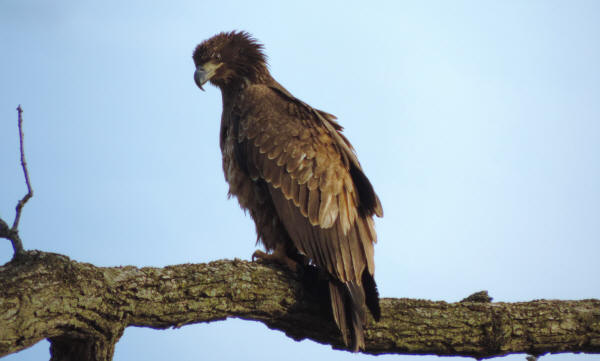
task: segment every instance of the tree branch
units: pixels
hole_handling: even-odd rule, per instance
[[[103,267],[72,261],[65,256],[37,251],[30,251],[0,268],[0,356],[26,348],[45,338],[50,340],[53,360],[110,360],[116,343],[127,326],[139,326],[161,329],[234,317],[262,322],[270,328],[280,330],[296,340],[307,338],[341,349],[345,349],[332,320],[326,303],[322,307],[308,288],[293,275],[278,268],[245,261],[218,261],[205,264],[187,264],[161,268]],[[564,301],[539,300],[517,303],[493,303],[464,301],[456,303],[387,298],[381,300],[382,320],[376,323],[371,319],[366,328],[366,353],[458,355],[483,358],[515,353],[539,354],[569,352],[600,353],[600,300]]]
[[[13,247],[14,253],[13,259],[23,255],[24,249],[19,235],[18,228],[23,207],[32,196],[33,198],[33,191],[31,185],[26,162],[24,150],[24,134],[22,128],[22,124],[23,120],[22,115],[23,111],[20,105],[17,107],[18,117],[18,125],[20,145],[20,160],[25,179],[26,184],[28,191],[26,195],[17,203],[15,218],[12,227],[9,228],[8,224],[4,220],[0,218],[0,237],[10,240]]]

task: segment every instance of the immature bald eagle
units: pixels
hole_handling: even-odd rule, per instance
[[[351,145],[341,132],[342,128],[331,114],[315,109],[295,97],[270,76],[261,45],[247,33],[235,31],[216,35],[198,45],[194,51],[193,58],[196,68],[194,79],[199,88],[208,81],[221,89],[223,102],[220,136],[224,174],[229,186],[229,194],[237,197],[241,207],[248,210],[255,223],[258,241],[262,242],[268,253],[256,251],[252,257],[278,262],[295,271],[307,264],[315,266],[328,275],[329,289],[333,316],[345,343],[349,345],[349,330],[347,319],[351,320],[352,349],[364,349],[364,328],[367,306],[377,321],[380,317],[379,300],[373,276],[374,268],[373,245],[377,240],[372,215],[383,216],[381,204],[371,184],[363,172]]]

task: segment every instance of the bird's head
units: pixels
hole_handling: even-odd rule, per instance
[[[220,33],[206,40],[198,45],[193,54],[193,58],[196,68],[194,79],[198,87],[203,90],[202,85],[208,81],[221,88],[234,84],[242,84],[248,82],[259,82],[268,75],[266,58],[262,51],[263,46],[259,43],[246,32],[233,31]]]

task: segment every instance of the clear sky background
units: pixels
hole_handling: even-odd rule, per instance
[[[25,187],[18,161],[17,104],[24,106],[27,157],[35,195],[24,210],[20,230],[26,248],[62,253],[76,260],[102,266],[157,266],[231,258],[249,259],[255,248],[254,225],[233,200],[227,200],[218,141],[221,93],[211,85],[202,93],[193,82],[192,52],[197,43],[223,30],[247,30],[265,44],[273,76],[299,99],[338,116],[382,202],[386,216],[377,222],[376,277],[382,297],[420,298],[455,302],[479,290],[488,290],[495,301],[600,298],[600,1],[415,1],[381,2],[315,1],[282,2],[244,1],[56,1],[0,0],[0,217],[12,222],[16,201],[24,195]],[[354,355],[308,341],[296,342],[255,322],[231,320],[164,331],[128,327],[116,349],[115,360],[376,360],[373,356]],[[48,359],[48,344],[45,340],[30,349],[5,358],[11,361]],[[562,354],[542,360],[600,360],[600,356]],[[9,260],[12,250],[7,240],[0,243],[0,264]],[[384,356],[376,359],[437,360],[434,356]],[[503,360],[525,360],[521,354]]]

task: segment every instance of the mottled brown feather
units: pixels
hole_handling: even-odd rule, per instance
[[[346,318],[345,309],[345,305],[344,290],[338,285],[330,281],[329,286],[332,309],[334,320],[340,329],[344,343],[349,345],[349,337]]]
[[[310,221],[311,225],[316,226],[318,225],[318,214],[320,203],[320,194],[319,190],[315,186],[315,189],[310,190],[309,194],[308,207],[308,217]]]
[[[299,211],[300,209],[302,215],[306,218],[308,218],[308,197],[309,193],[308,188],[305,184],[303,186],[299,188]]]
[[[268,156],[269,160],[273,160],[279,157],[283,151],[283,146],[276,144],[268,153],[267,158]]]
[[[308,185],[305,185],[308,181],[313,175],[312,162],[309,160],[305,160],[303,163],[302,168],[298,170],[298,172],[294,175],[296,176],[296,180],[299,184],[304,185],[308,188]]]

